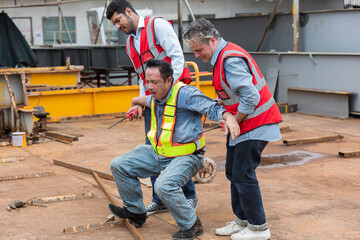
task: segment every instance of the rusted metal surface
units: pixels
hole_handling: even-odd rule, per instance
[[[0,181],[14,180],[30,178],[37,178],[42,177],[51,176],[55,175],[55,172],[51,171],[46,171],[48,172],[42,172],[32,173],[20,175],[1,176],[0,177]]]
[[[360,151],[341,151],[343,152],[339,152],[339,156],[342,157],[346,158],[359,157],[360,155]]]
[[[299,0],[293,0],[293,8],[292,12],[293,16],[293,22],[292,26],[293,30],[293,50],[294,52],[298,52],[299,50]]]
[[[342,135],[333,135],[331,136],[315,137],[303,138],[297,139],[293,139],[283,140],[283,142],[284,144],[289,146],[292,145],[298,145],[314,143],[325,142],[331,141],[340,140],[344,138]]]
[[[15,100],[15,98],[11,89],[9,80],[7,75],[4,75],[5,80],[5,84],[6,83],[10,98],[11,104],[13,106],[16,118],[16,119],[20,119],[20,118],[19,114],[17,110],[17,106]]]
[[[45,137],[59,142],[71,145],[72,144],[72,140],[71,139],[67,139],[59,138],[59,136],[53,137],[55,136],[50,136],[46,135],[46,134],[45,132]]]
[[[114,199],[113,198],[106,189],[100,178],[97,173],[92,170],[91,169],[91,174],[92,174],[95,180],[106,196],[112,205],[117,205]],[[144,239],[137,229],[136,229],[134,225],[130,224],[129,220],[125,218],[124,217],[123,221],[125,224],[125,225],[135,238],[135,239],[139,240],[143,240]]]
[[[89,224],[83,225],[70,227],[63,229],[63,232],[66,233],[72,233],[74,234],[87,231],[99,230],[100,229],[109,228],[118,227],[123,225],[123,221],[112,221],[110,222],[101,223]]]

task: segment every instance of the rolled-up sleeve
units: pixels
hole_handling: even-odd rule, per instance
[[[167,56],[171,58],[171,65],[174,72],[173,77],[175,81],[178,80],[182,73],[185,60],[178,38],[173,28],[170,23],[166,20],[161,18],[156,18],[154,21],[154,25],[156,41],[165,51]]]
[[[238,108],[238,111],[245,114],[249,114],[253,113],[255,108],[258,104],[260,100],[260,95],[258,91],[254,85],[252,81],[253,77],[246,62],[240,57],[232,57],[225,59],[224,65],[226,81],[227,81],[231,89],[235,92],[240,96],[240,100]]]

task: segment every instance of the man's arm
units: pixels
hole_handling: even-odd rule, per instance
[[[154,25],[156,41],[166,52],[167,56],[171,58],[171,65],[174,72],[173,77],[175,81],[174,82],[178,80],[182,73],[185,60],[182,49],[179,42],[178,38],[171,24],[167,20],[160,18],[156,18],[154,21]]]
[[[147,96],[141,96],[139,97],[135,97],[132,99],[131,106],[139,105],[144,106],[148,106],[147,103]]]

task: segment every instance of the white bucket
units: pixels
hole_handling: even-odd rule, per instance
[[[12,146],[15,147],[26,147],[26,133],[24,132],[13,132],[12,135]]]

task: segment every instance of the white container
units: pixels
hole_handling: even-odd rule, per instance
[[[15,147],[26,147],[26,133],[24,132],[13,132],[12,135],[12,146]]]

